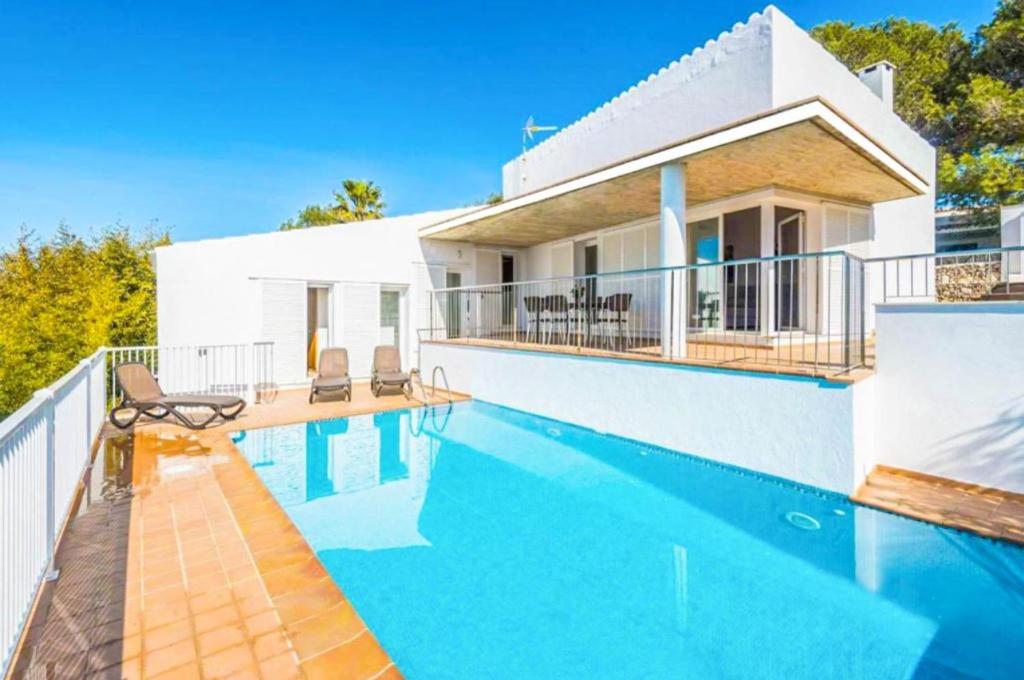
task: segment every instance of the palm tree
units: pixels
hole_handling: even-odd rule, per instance
[[[382,190],[371,181],[347,179],[342,182],[345,195],[334,191],[334,196],[338,210],[344,218],[344,222],[383,218],[383,211],[386,206],[382,199]]]
[[[288,230],[358,221],[383,218],[386,205],[382,199],[382,190],[372,181],[347,179],[342,182],[343,192],[334,191],[334,205],[310,205],[299,212],[297,218],[288,220],[280,226],[280,230]]]

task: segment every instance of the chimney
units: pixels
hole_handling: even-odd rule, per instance
[[[889,62],[882,60],[857,71],[858,78],[874,92],[882,101],[888,110],[892,111],[894,100],[894,80],[896,67]]]

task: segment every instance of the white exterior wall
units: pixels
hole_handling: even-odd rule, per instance
[[[1001,245],[1005,247],[1024,245],[1024,204],[1010,206],[1005,206],[1001,208],[1000,213],[1001,237]]]
[[[771,10],[773,47],[773,106],[778,107],[818,96],[824,98],[874,140],[892,153],[931,186],[935,185],[935,149],[889,109],[873,91],[787,16],[775,9]],[[923,196],[876,204],[873,209],[874,235],[870,256],[881,257],[934,251],[934,211],[935,197],[934,190]]]
[[[871,389],[870,380],[851,386],[815,380],[681,366],[427,343],[420,350],[425,369],[443,365],[453,390],[465,391],[483,400],[785,478],[845,494],[852,493],[870,464],[871,416],[870,399],[857,395],[858,391]]]
[[[772,6],[648,78],[509,163],[503,169],[504,196],[510,198],[607,166],[747,117],[817,97],[825,99],[866,134],[934,187],[935,179],[935,149],[892,112],[871,89],[782,12]],[[861,256],[880,257],[934,251],[934,190],[926,195],[873,205],[873,243]],[[545,272],[542,260],[530,260],[539,266],[534,271]]]
[[[558,182],[733,122],[771,108],[771,31],[769,19],[763,14],[753,14],[746,24],[740,24],[642,81],[503,167],[503,196],[508,199]]]
[[[890,110],[874,92],[806,32],[779,10],[772,8],[768,10],[772,25],[772,104],[775,108],[814,97],[823,98],[874,140],[927,181],[934,173],[935,153],[933,148],[901,119]],[[898,87],[899,74],[897,70],[896,81]]]
[[[1000,236],[1001,246],[1006,247],[1020,246],[1024,245],[1024,204],[1002,207],[1000,213],[1000,223],[1001,227]],[[1024,280],[1024,254],[1019,252],[1007,254],[1008,271],[1012,281]]]
[[[414,363],[416,318],[424,303],[422,290],[431,279],[421,273],[427,263],[456,268],[463,272],[463,285],[473,284],[475,248],[464,244],[420,240],[416,232],[421,226],[461,213],[463,209],[333,226],[175,244],[155,250],[157,285],[158,343],[164,345],[229,344],[262,340],[262,280],[288,280],[304,283],[372,283],[408,287],[406,300],[407,326],[403,350],[407,363]],[[332,341],[337,342],[339,318],[332,319]],[[301,317],[305,315],[305,299],[303,293]],[[331,306],[338,310],[336,299]]]
[[[877,204],[873,205],[874,236],[870,253],[872,257],[884,257],[935,252],[935,230],[934,226],[935,194],[931,190],[927,195]]]
[[[1024,493],[1024,354],[1021,341],[1024,336],[1024,303],[996,303],[880,305],[877,312],[876,441],[878,463],[1020,493]]]

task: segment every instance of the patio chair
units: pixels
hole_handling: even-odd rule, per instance
[[[569,326],[570,314],[570,305],[567,295],[554,294],[544,297],[544,307],[547,313],[548,331],[546,342],[550,344],[559,344],[552,340],[552,336],[557,333],[563,345],[568,343],[570,332]]]
[[[318,395],[330,393],[340,393],[345,400],[351,401],[351,379],[349,375],[349,366],[347,349],[337,347],[333,348],[325,348],[321,351],[318,366],[318,373],[312,382],[309,397],[309,404],[313,403]]]
[[[541,334],[541,318],[543,310],[543,299],[538,296],[525,296],[523,300],[527,315],[527,326],[526,341],[531,342],[531,336],[534,342],[538,342]]]
[[[630,325],[630,311],[633,294],[620,292],[609,295],[605,298],[603,308],[603,322],[607,328],[606,338],[613,349],[619,350],[628,349],[632,343],[632,337]]]
[[[109,413],[109,421],[121,430],[132,426],[143,415],[159,420],[171,415],[187,428],[195,430],[204,429],[219,416],[226,421],[235,419],[246,406],[246,402],[239,397],[228,395],[185,394],[170,396],[165,395],[149,368],[144,364],[136,362],[126,362],[116,366],[114,370],[116,382],[122,394],[121,401]],[[211,412],[208,417],[196,419],[181,411],[181,409],[207,409]],[[133,410],[132,416],[126,420],[119,420],[117,413],[123,410]]]
[[[410,374],[401,371],[401,359],[399,350],[396,346],[388,345],[383,345],[375,347],[371,377],[371,389],[375,397],[379,397],[382,390],[386,387],[398,387],[402,389],[404,395],[408,399],[412,390],[412,383]]]

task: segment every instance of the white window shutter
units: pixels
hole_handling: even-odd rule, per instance
[[[871,215],[869,211],[855,207],[831,204],[824,204],[824,245],[826,250],[844,250],[863,258],[869,256],[869,245],[871,237]]]
[[[660,266],[660,227],[658,223],[649,224],[645,229],[645,268],[656,268]]]
[[[260,324],[262,340],[274,343],[273,356],[274,382],[280,385],[297,384],[307,379],[306,364],[306,284],[300,281],[279,281],[263,280],[261,284],[261,317]]]
[[[599,272],[604,273],[617,272],[622,270],[622,234],[617,232],[612,234],[601,235],[599,238],[599,247],[600,263]]]
[[[628,271],[643,269],[645,264],[645,238],[643,228],[635,228],[624,231],[622,235],[623,253],[623,270]]]
[[[380,326],[380,288],[378,284],[353,283],[341,283],[335,285],[335,317],[336,331],[335,335],[339,340],[338,345],[348,349],[350,373],[353,378],[368,378],[371,374],[373,350],[379,344]]]
[[[551,262],[551,277],[558,277],[573,276],[573,252],[574,248],[572,242],[564,242],[552,246],[550,250]]]
[[[835,250],[842,249],[849,244],[849,216],[848,211],[838,206],[826,205],[824,212],[824,246],[826,250]]]
[[[869,212],[862,210],[850,209],[848,218],[849,226],[849,235],[850,245],[848,249],[851,253],[861,258],[865,258],[869,257],[870,242],[871,236],[871,216]]]

